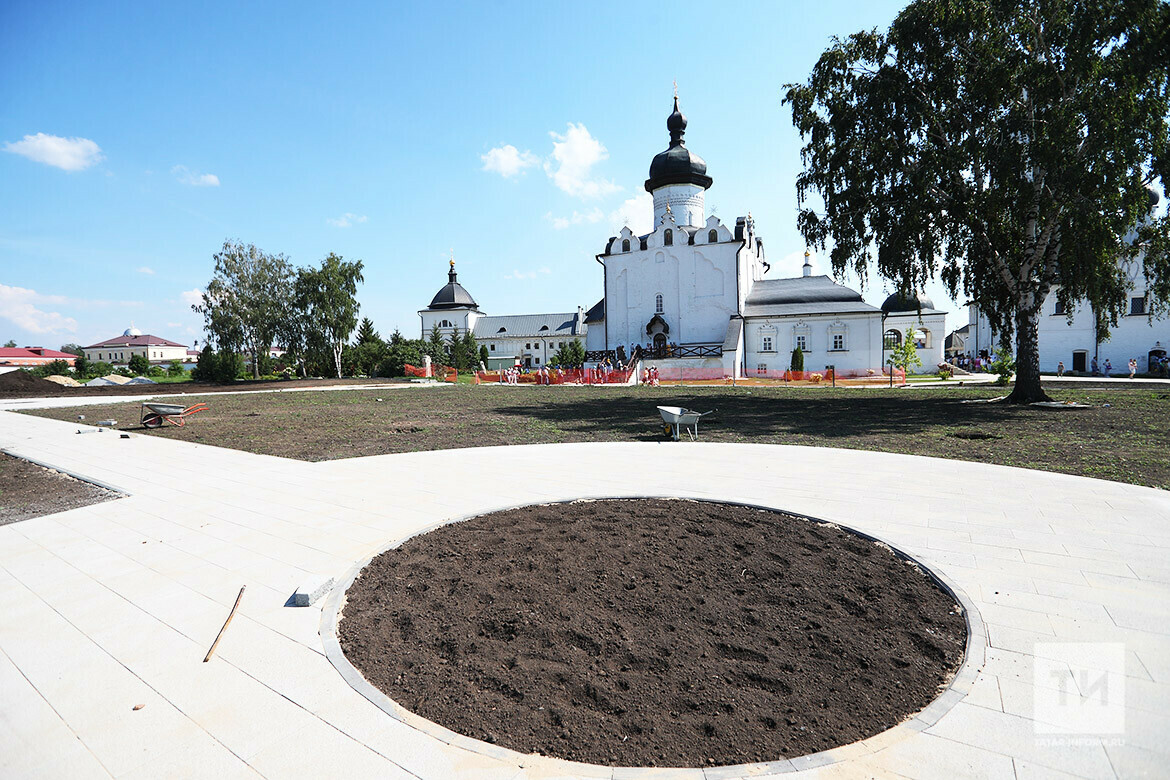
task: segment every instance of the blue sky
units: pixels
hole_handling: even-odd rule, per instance
[[[706,201],[727,224],[751,210],[777,276],[799,275],[804,245],[795,226],[799,140],[781,100],[783,83],[804,79],[831,36],[890,24],[901,2],[751,3],[533,3],[161,4],[17,2],[0,6],[0,321],[0,339],[54,347],[109,338],[128,326],[190,344],[202,330],[188,303],[211,276],[212,256],[227,238],[248,241],[300,264],[316,263],[330,251],[367,264],[359,301],[380,332],[418,335],[418,311],[445,281],[447,253],[454,248],[461,280],[488,314],[575,310],[600,298],[602,275],[594,257],[628,217],[648,225],[650,206],[642,187],[650,160],[668,141],[665,123],[677,79],[690,148],[706,159],[714,182]],[[928,289],[953,328],[967,319],[936,284]],[[873,277],[865,297],[880,304],[886,287]]]

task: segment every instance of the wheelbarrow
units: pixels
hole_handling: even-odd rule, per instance
[[[143,402],[142,407],[141,423],[145,428],[152,429],[161,428],[166,422],[181,428],[185,425],[186,418],[199,412],[208,410],[208,406],[204,403],[199,403],[186,407],[180,404],[172,404],[153,402]]]
[[[680,429],[686,429],[692,440],[697,440],[698,434],[698,422],[701,417],[710,414],[716,410],[701,413],[679,407],[657,406],[665,425],[665,433],[676,441],[680,441]]]

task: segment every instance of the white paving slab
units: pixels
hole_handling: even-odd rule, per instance
[[[1170,764],[1170,497],[1162,491],[1089,479],[980,464],[859,451],[760,445],[661,443],[543,445],[389,455],[313,464],[137,435],[76,435],[76,425],[0,411],[0,448],[118,488],[126,498],[0,527],[0,777],[340,777],[489,778],[624,777],[633,773],[451,745],[388,716],[353,690],[327,660],[319,628],[325,598],[310,607],[286,607],[298,585],[314,575],[341,579],[352,566],[392,542],[439,522],[504,506],[581,497],[653,494],[753,502],[831,520],[883,539],[920,559],[961,588],[985,622],[990,645],[962,700],[925,730],[891,732],[860,749],[813,760],[797,757],[771,777],[1063,777],[1104,778],[1155,775]],[[1084,643],[1116,643],[1123,657],[1121,724],[1117,734],[1046,734],[1046,725],[1061,713],[1035,711],[1059,693],[1099,695],[1092,672],[1108,664]],[[248,586],[239,612],[210,663],[203,656],[243,584]],[[746,769],[654,773],[711,780],[747,775]]]

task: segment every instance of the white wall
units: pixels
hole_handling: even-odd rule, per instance
[[[911,311],[887,315],[885,326],[886,330],[897,329],[904,337],[912,329],[917,333],[927,332],[927,345],[916,350],[922,366],[918,371],[929,373],[935,371],[944,358],[946,332],[945,313],[919,315],[918,312]],[[909,373],[914,373],[913,368]]]
[[[796,335],[805,335],[804,365],[806,371],[821,371],[828,365],[834,365],[839,371],[877,369],[882,366],[880,337],[881,323],[880,314],[813,315],[798,317],[748,318],[745,328],[745,361],[747,369],[753,370],[763,363],[769,371],[783,371],[790,367],[791,355],[797,344]],[[845,350],[832,350],[834,333],[845,337]],[[772,351],[763,351],[765,337],[772,337]]]

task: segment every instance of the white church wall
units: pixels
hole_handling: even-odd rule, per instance
[[[805,371],[819,371],[832,364],[839,371],[860,371],[879,368],[882,364],[879,338],[880,318],[875,315],[811,315],[800,317],[749,318],[745,331],[745,360],[747,369],[757,369],[762,365],[769,371],[783,371],[790,367],[792,351],[797,347],[799,336],[803,336]],[[844,349],[833,349],[835,335],[843,336]]]
[[[659,225],[666,215],[666,209],[669,204],[676,225],[699,226],[704,223],[705,200],[704,196],[705,190],[700,186],[692,184],[676,184],[660,187],[653,192],[654,224]]]
[[[932,372],[936,370],[938,364],[943,362],[946,332],[945,314],[922,314],[913,311],[887,315],[885,326],[886,330],[897,329],[904,338],[911,329],[920,337],[925,334],[925,346],[919,346],[916,350],[922,365],[919,371]]]

